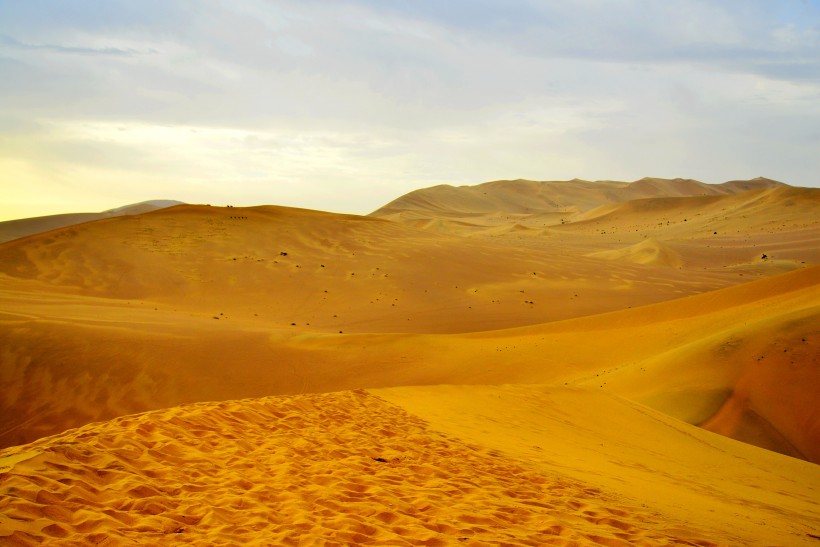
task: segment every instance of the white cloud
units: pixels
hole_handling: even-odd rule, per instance
[[[506,2],[277,1],[221,2],[95,2],[78,5],[35,1],[0,5],[0,157],[33,187],[101,194],[125,201],[161,197],[216,202],[226,190],[245,203],[269,202],[363,213],[415,187],[444,182],[463,184],[498,178],[639,178],[646,175],[698,177],[708,181],[760,175],[816,186],[820,169],[820,26],[816,4],[796,2],[671,0],[667,2]],[[8,172],[0,173],[4,193],[24,192]]]

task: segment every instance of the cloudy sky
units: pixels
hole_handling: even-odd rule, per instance
[[[198,203],[279,204],[364,214],[412,189],[439,184],[472,184],[502,178],[635,180],[644,176],[696,178],[708,182],[763,176],[802,186],[820,186],[820,0],[402,0],[99,0],[0,0],[0,220],[62,212],[95,211],[148,199],[166,198]]]

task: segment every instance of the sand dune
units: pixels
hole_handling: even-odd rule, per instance
[[[30,218],[0,222],[0,243],[56,229],[110,217],[116,216],[140,214],[162,208],[180,204],[180,202],[171,200],[151,200],[96,213],[72,213]]]
[[[717,272],[673,267],[699,256],[681,244],[647,240],[614,254],[616,261],[536,252],[504,242],[497,245],[434,234],[375,219],[273,207],[247,209],[183,206],[144,215],[106,220],[11,242],[0,248],[4,272],[0,292],[3,356],[2,443],[6,445],[23,443],[74,426],[127,413],[199,401],[352,388],[441,383],[591,381],[619,366],[634,372],[628,381],[602,384],[687,421],[788,453],[818,461],[812,446],[818,440],[811,404],[795,394],[795,416],[772,417],[772,396],[751,395],[763,372],[744,377],[745,364],[759,363],[763,370],[781,370],[808,394],[816,385],[816,336],[811,327],[817,304],[817,269],[809,269],[743,290],[741,300],[728,302],[718,294],[597,318],[603,312],[699,293],[747,279],[732,268]],[[585,320],[532,327],[535,331],[443,338],[428,334],[493,330],[586,316]],[[749,273],[779,273],[781,267],[766,260]],[[742,198],[745,205],[774,200],[773,192]],[[804,288],[787,297],[775,287],[793,285],[800,278]],[[697,359],[701,366],[689,369],[687,359]],[[754,340],[729,353],[742,340]]]
[[[4,496],[0,498],[0,534],[16,545],[36,544],[43,540],[106,544],[129,542],[232,544],[250,542],[284,545],[578,545],[709,545],[763,543],[811,544],[820,523],[813,492],[820,484],[820,477],[815,466],[743,445],[684,426],[620,400],[580,390],[500,387],[466,388],[448,387],[432,389],[402,388],[373,395],[363,391],[201,404],[115,419],[0,452]],[[616,421],[627,428],[616,434],[606,422]],[[648,443],[646,433],[662,437],[662,444]],[[712,471],[711,464],[737,471],[733,474]],[[697,459],[695,467],[681,457],[684,453]],[[602,415],[586,415],[590,406]],[[648,444],[654,457],[645,457]]]
[[[631,501],[663,516],[662,520],[676,528],[686,522],[697,526],[699,537],[668,538],[660,543],[711,541],[720,544],[796,544],[811,542],[820,514],[814,487],[820,476],[817,466],[775,454],[708,433],[619,398],[596,390],[510,385],[504,386],[439,386],[431,388],[393,388],[372,392],[427,420],[431,429],[466,439],[498,455],[510,455],[543,473],[556,473],[592,486],[590,491]],[[617,514],[586,507],[585,514],[617,526]],[[641,544],[650,538],[617,536],[628,544]],[[621,522],[641,529],[635,522]]]
[[[609,238],[615,248],[601,251],[621,251],[627,260],[632,256],[625,248],[646,239],[656,239],[675,249],[686,269],[725,268],[748,275],[767,275],[800,267],[804,264],[818,263],[820,244],[820,189],[780,187],[772,189],[754,190],[723,196],[716,196],[638,200],[602,207],[584,214],[584,220],[555,229],[562,231],[562,239],[573,239],[584,234]]]
[[[567,181],[500,180],[472,186],[455,187],[444,185],[416,190],[398,198],[375,211],[370,215],[397,221],[409,222],[427,219],[465,220],[482,215],[487,216],[489,220],[503,218],[507,215],[525,215],[539,219],[540,227],[572,220],[577,215],[605,205],[620,203],[643,198],[705,196],[716,196],[748,191],[785,187],[783,183],[763,178],[746,181],[731,181],[721,184],[707,184],[689,179],[644,178],[631,183],[615,181],[585,181],[576,179]]]
[[[408,194],[368,218],[270,206],[243,208],[186,205],[56,229],[0,244],[0,447],[0,508],[0,543],[219,543],[423,545],[666,545],[813,544],[819,535],[820,428],[820,192],[760,179],[709,185],[689,180],[643,179],[634,183],[500,181],[470,188],[439,187]]]
[[[607,221],[615,229],[622,225],[625,220],[640,225],[641,229],[660,231],[673,234],[698,232],[709,228],[725,230],[740,222],[747,230],[771,234],[772,228],[802,229],[820,205],[820,189],[807,188],[777,187],[755,190],[750,190],[728,195],[697,196],[678,198],[664,197],[660,198],[638,199],[602,206],[586,212],[578,218],[588,222],[594,220],[594,227],[607,227]],[[670,224],[657,224],[658,218],[666,218]]]
[[[33,302],[22,301],[16,309],[31,309],[41,293],[56,292],[152,303],[159,308],[192,312],[201,316],[264,321],[268,327],[296,327],[313,332],[466,332],[533,324],[598,313],[707,291],[739,282],[736,272],[704,271],[683,274],[661,267],[649,275],[632,264],[610,264],[572,252],[560,253],[550,249],[536,250],[436,234],[377,219],[277,207],[223,208],[188,205],[132,217],[113,218],[10,242],[0,247],[0,274],[6,274],[5,288],[19,282],[39,284]],[[645,277],[639,288],[625,283],[623,279]],[[28,288],[21,289],[22,299],[31,294]],[[586,296],[575,297],[582,288]]]
[[[661,265],[673,267],[680,267],[682,264],[680,254],[665,244],[653,238],[651,238],[622,249],[592,253],[588,256],[610,260],[621,260],[638,264],[642,264]]]
[[[657,263],[646,259],[645,240],[654,240],[676,257],[658,260],[659,264],[671,264],[688,271],[682,278],[705,271],[734,276],[765,276],[788,271],[820,261],[820,189],[794,188],[764,178],[710,185],[691,180],[643,179],[633,183],[500,181],[472,187],[437,187],[415,191],[371,214],[433,231],[511,246],[570,256],[590,256],[616,263]],[[460,198],[475,208],[469,211],[459,209]],[[647,272],[646,277],[653,277],[657,272]]]
[[[188,312],[155,308],[151,305],[64,295],[29,309],[29,316],[6,314],[1,332],[4,364],[3,392],[17,397],[5,396],[1,410],[4,444],[18,444],[74,426],[127,413],[197,401],[368,387],[453,383],[551,383],[595,386],[617,392],[694,424],[708,421],[735,392],[752,415],[762,416],[768,425],[757,432],[756,443],[817,461],[820,417],[812,401],[820,385],[818,325],[820,266],[710,293],[639,308],[516,329],[462,335],[309,333],[302,330],[274,329],[262,320],[230,317],[218,320]],[[759,383],[773,374],[780,379],[775,383]],[[19,294],[10,294],[11,303],[18,302]],[[739,424],[745,419],[741,413],[732,423]]]

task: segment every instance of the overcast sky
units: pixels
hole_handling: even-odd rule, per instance
[[[542,0],[181,1],[163,0],[0,0],[0,220],[64,212],[95,211],[148,199],[167,198],[196,203],[277,204],[364,214],[412,189],[439,184],[473,184],[501,178],[635,180],[645,176],[696,178],[708,182],[763,176],[802,186],[820,186],[820,0]]]

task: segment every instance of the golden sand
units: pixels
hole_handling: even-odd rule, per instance
[[[0,544],[25,545],[48,541],[67,544],[454,545],[813,545],[820,534],[820,406],[820,192],[758,180],[714,185],[646,178],[635,183],[497,183],[467,188],[439,187],[408,194],[367,218],[269,206],[252,208],[185,206],[61,228],[0,244],[0,447]]]

